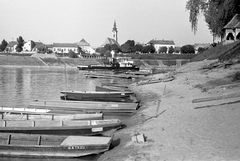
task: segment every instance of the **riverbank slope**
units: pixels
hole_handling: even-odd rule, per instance
[[[217,60],[205,60],[203,61],[189,63],[181,67],[175,72],[170,74],[176,78],[172,81],[140,86],[132,85],[131,87],[143,103],[137,114],[131,119],[130,126],[116,133],[115,138],[117,146],[102,155],[99,160],[132,161],[143,161],[150,160],[152,161],[167,160],[239,160],[240,156],[240,108],[239,97],[235,98],[225,99],[200,103],[192,103],[192,100],[199,98],[218,96],[239,92],[240,82],[233,82],[233,75],[240,70],[240,64],[236,64],[226,68],[222,67],[210,69],[203,68]],[[132,141],[132,136],[137,133],[144,134],[147,142],[141,143],[136,143]],[[163,77],[166,75],[158,74],[153,77]],[[161,100],[159,109],[157,112],[158,101]]]

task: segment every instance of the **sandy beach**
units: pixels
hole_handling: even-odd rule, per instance
[[[104,161],[144,161],[179,160],[240,160],[240,108],[239,97],[196,103],[191,102],[195,99],[225,95],[239,92],[240,86],[240,82],[232,82],[230,75],[240,70],[240,64],[231,66],[228,68],[216,68],[211,70],[201,69],[202,67],[216,61],[214,60],[205,60],[200,62],[193,62],[183,66],[173,73],[159,74],[150,76],[156,78],[166,77],[172,75],[176,78],[172,81],[138,86],[135,84],[131,85],[131,89],[136,93],[142,104],[136,115],[133,116],[128,126],[115,134],[115,146],[109,151],[104,154],[98,159]],[[137,143],[132,141],[133,134],[144,134],[146,142],[142,143]]]

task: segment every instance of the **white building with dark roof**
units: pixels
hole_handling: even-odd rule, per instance
[[[158,52],[161,47],[167,47],[168,51],[167,49],[167,54],[170,47],[171,47],[175,48],[175,44],[173,40],[166,40],[162,39],[164,40],[160,40],[152,39],[154,40],[150,40],[147,44],[148,45],[152,44],[155,48],[156,52]]]
[[[82,40],[76,43],[53,43],[51,48],[52,48],[51,50],[55,53],[69,53],[69,51],[72,51],[76,53],[78,52],[78,47],[79,47],[86,53],[92,54],[96,52],[95,51],[86,40],[82,39]]]
[[[8,52],[16,52],[17,41],[11,41],[9,42],[8,43],[8,44],[5,50]]]
[[[222,30],[223,32],[222,38],[222,42],[225,44],[230,43],[235,41],[240,40],[240,14],[236,14],[227,25],[224,26]]]
[[[91,54],[95,53],[95,51],[86,40],[83,39],[76,44],[80,47],[81,47],[82,50],[87,53]]]
[[[78,47],[76,43],[53,43],[53,45],[52,49],[54,53],[69,53],[71,51],[75,52],[76,54],[77,52]]]

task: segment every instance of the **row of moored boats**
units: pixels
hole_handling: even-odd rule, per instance
[[[97,86],[95,91],[61,91],[63,100],[51,100],[53,101],[37,100],[33,101],[27,108],[5,107],[0,107],[0,155],[4,156],[53,157],[79,157],[94,154],[98,154],[107,151],[112,143],[115,131],[124,127],[120,119],[104,119],[104,115],[131,115],[136,112],[139,105],[133,93],[125,86],[117,84],[103,84],[103,86]]]

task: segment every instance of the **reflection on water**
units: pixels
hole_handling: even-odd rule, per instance
[[[83,74],[87,71],[80,71],[77,69],[66,69],[66,71],[62,68],[58,69],[44,68],[8,68],[0,67],[0,106],[19,107],[26,107],[34,100],[60,100],[60,90],[95,90],[95,85],[99,85],[103,82],[113,82],[116,80],[106,79],[86,79]],[[16,158],[0,157],[0,161],[4,160],[8,161],[12,160],[17,161],[44,161],[48,160],[53,161],[66,160],[70,161],[81,160],[97,160],[98,155],[91,156],[83,157],[75,159],[55,159],[49,158],[45,159],[23,158]],[[126,83],[130,83],[129,80],[121,80],[121,82]]]
[[[60,90],[95,90],[95,85],[100,84],[98,79],[84,79],[83,73],[77,69],[67,69],[66,74],[63,69],[40,69],[34,68],[30,69],[24,68],[0,68],[0,95],[1,101],[0,105],[7,106],[21,107],[25,107],[32,101],[37,99],[52,100],[60,100]]]

